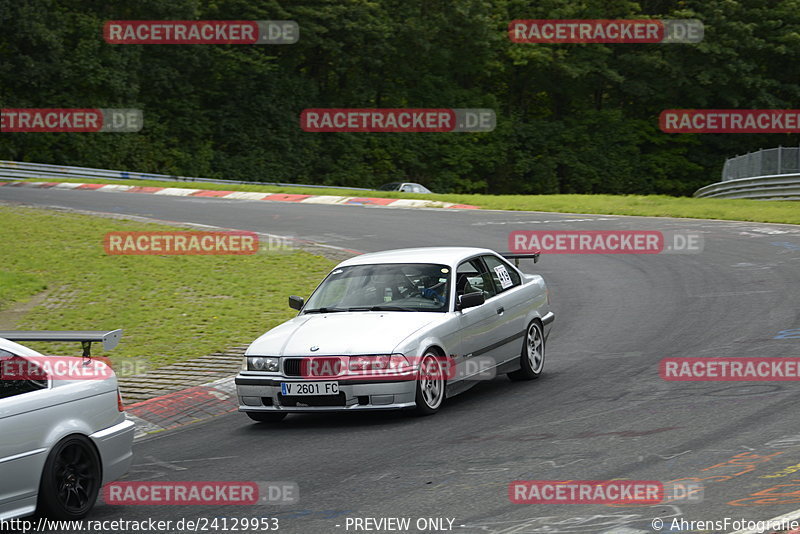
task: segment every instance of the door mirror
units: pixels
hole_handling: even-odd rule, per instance
[[[468,293],[460,296],[458,300],[459,308],[461,310],[478,306],[484,304],[485,300],[484,294],[481,290],[476,292]]]
[[[289,296],[288,300],[290,308],[297,310],[301,310],[304,304],[304,300],[302,297],[296,296]]]

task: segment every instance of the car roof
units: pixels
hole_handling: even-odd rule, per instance
[[[11,341],[4,338],[0,338],[0,349],[8,351],[20,356],[41,356],[41,354],[29,348],[19,344]]]
[[[441,264],[455,267],[459,263],[465,259],[480,254],[497,254],[489,249],[469,247],[423,247],[417,248],[397,249],[365,254],[347,260],[338,265],[345,266],[371,264],[404,263],[426,263]]]

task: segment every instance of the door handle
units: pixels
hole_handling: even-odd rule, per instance
[[[498,315],[502,315],[504,312],[504,307],[500,307],[496,309]]]

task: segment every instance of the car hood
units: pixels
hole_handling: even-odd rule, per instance
[[[251,344],[246,353],[250,355],[298,356],[320,355],[389,354],[403,340],[430,323],[442,320],[445,314],[433,312],[338,312],[323,314],[309,314],[301,315],[267,332]],[[313,352],[310,347],[319,347]]]

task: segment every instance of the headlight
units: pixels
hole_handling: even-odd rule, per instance
[[[246,357],[246,370],[254,371],[273,372],[278,372],[280,367],[280,358],[274,357],[269,357],[258,356],[254,357]]]
[[[376,371],[405,372],[411,370],[411,365],[404,355],[400,354],[394,354],[390,355],[377,355],[349,356],[349,370],[352,372],[372,372]]]

